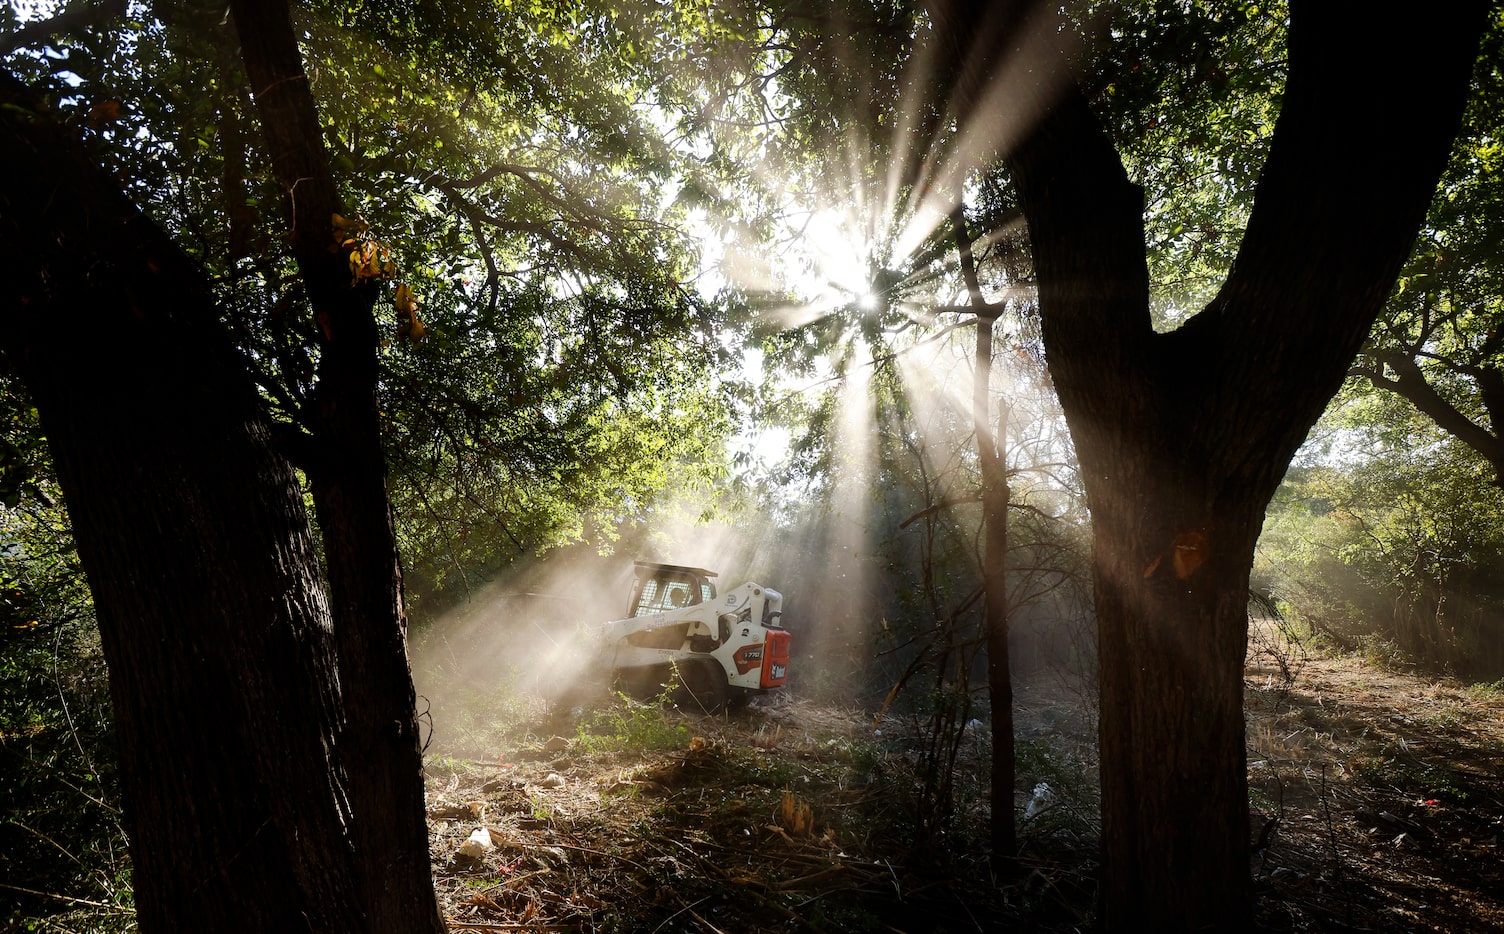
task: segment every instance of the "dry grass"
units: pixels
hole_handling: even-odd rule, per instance
[[[1067,931],[1083,917],[1061,891],[1079,883],[1063,863],[1046,866],[1028,880],[999,888],[974,836],[986,809],[980,798],[954,820],[954,830],[923,853],[916,852],[903,786],[914,781],[902,725],[889,720],[876,735],[866,714],[819,707],[785,696],[737,716],[701,717],[655,711],[671,733],[684,726],[686,739],[675,748],[645,752],[604,741],[613,721],[626,733],[641,710],[595,715],[596,739],[535,736],[487,760],[432,757],[429,765],[431,848],[440,896],[452,930],[621,932],[878,931],[992,930],[1005,918]],[[460,855],[462,843],[483,826],[494,844],[476,860]]]
[[[921,840],[913,810],[918,724],[886,718],[878,734],[864,712],[816,706],[785,695],[736,716],[696,717],[669,711],[610,706],[586,717],[584,726],[541,717],[467,735],[465,756],[430,755],[431,847],[443,907],[455,931],[709,932],[786,931],[849,932],[1077,931],[1092,927],[1095,806],[1092,717],[1071,693],[1057,688],[1019,693],[1019,813],[1041,781],[1052,787],[1044,808],[1023,822],[1023,872],[1000,878],[984,854],[986,743],[981,735],[967,743],[958,767],[957,812],[944,832]],[[1504,931],[1504,876],[1498,850],[1504,823],[1504,691],[1397,673],[1352,657],[1275,657],[1265,651],[1251,656],[1247,685],[1251,839],[1266,831],[1250,862],[1260,896],[1259,923],[1268,931]],[[483,826],[494,845],[474,860],[460,855],[460,846]]]

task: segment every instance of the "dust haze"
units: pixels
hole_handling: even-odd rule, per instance
[[[767,546],[770,536],[720,523],[696,524],[685,521],[651,532],[635,549],[604,557],[585,545],[562,549],[507,569],[490,582],[472,589],[457,606],[414,627],[411,647],[413,674],[420,714],[431,726],[430,748],[465,752],[469,735],[481,736],[500,720],[543,722],[572,706],[605,700],[608,694],[607,676],[590,665],[596,644],[592,639],[600,624],[627,616],[635,559],[707,568],[718,573],[717,587],[724,591],[751,580],[782,592],[775,565],[777,549]]]

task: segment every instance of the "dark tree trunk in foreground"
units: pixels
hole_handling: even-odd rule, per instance
[[[4,350],[35,395],[51,443],[98,611],[111,673],[134,860],[136,901],[143,931],[443,932],[431,879],[421,769],[396,549],[385,487],[376,398],[375,282],[355,287],[330,223],[338,204],[285,3],[235,3],[236,23],[278,180],[297,192],[294,249],[324,342],[308,463],[322,535],[331,598],[326,603],[300,491],[290,466],[273,450],[252,382],[221,329],[203,275],[127,202],[75,143],[32,114],[25,90],[9,84],[0,182],[0,243],[17,269],[36,271],[20,283]]]
[[[1404,17],[1377,17],[1350,6],[1292,2],[1287,90],[1248,228],[1233,270],[1213,303],[1175,332],[1157,335],[1150,324],[1141,191],[1128,181],[1112,144],[1073,86],[1051,97],[1047,113],[1006,157],[1022,197],[1033,246],[1048,363],[1075,441],[1092,516],[1101,680],[1102,919],[1104,930],[1231,931],[1248,926],[1251,910],[1242,678],[1246,641],[1248,575],[1265,508],[1296,449],[1344,377],[1412,245],[1456,129],[1484,19],[1481,2],[1441,2]]]
[[[1006,407],[1001,411],[995,435],[989,418],[993,328],[999,311],[986,303],[977,273],[963,206],[958,205],[952,215],[953,232],[969,299],[977,314],[974,360],[973,421],[979,459],[983,521],[983,546],[982,563],[988,682],[992,727],[990,782],[992,801],[989,830],[993,852],[1000,861],[1016,856],[1016,832],[1013,808],[1016,773],[1006,574],[1008,509],[1010,496],[1003,453],[1006,449]]]
[[[387,490],[377,393],[379,330],[372,310],[380,288],[377,279],[353,284],[346,253],[333,237],[332,215],[342,211],[324,146],[320,125],[285,0],[233,0],[231,10],[276,178],[285,192],[295,255],[321,338],[311,460],[306,465],[324,545],[346,717],[343,749],[351,768],[349,782],[356,845],[372,858],[365,864],[367,905],[375,930],[444,931],[433,892],[424,804],[420,739],[407,648],[401,573]]]
[[[1099,630],[1103,855],[1101,906],[1104,930],[1229,931],[1247,927],[1252,911],[1242,690],[1248,575],[1263,513],[1292,455],[1340,383],[1390,289],[1423,217],[1456,130],[1485,16],[1477,0],[1438,3],[1404,17],[1376,17],[1347,5],[1292,2],[1287,92],[1236,266],[1213,303],[1175,332],[1156,335],[1151,324],[1141,191],[1129,182],[1114,146],[1057,57],[1039,48],[1054,32],[1028,17],[1029,3],[937,2],[935,20],[948,47],[970,49],[961,76],[1004,74],[1001,63],[1020,63],[1000,121],[1017,128],[1016,115],[1033,115],[1003,156],[1020,193],[1032,243],[1047,359],[1076,446],[1093,522],[1095,599]]]
[[[358,855],[348,832],[346,776],[336,758],[341,710],[329,615],[300,491],[290,466],[272,450],[253,385],[221,329],[203,276],[158,229],[137,212],[75,143],[35,113],[28,94],[7,77],[0,82],[0,244],[7,261],[7,321],[0,341],[8,364],[23,376],[41,414],[94,598],[110,675],[133,864],[134,899],[142,931],[367,931]]]

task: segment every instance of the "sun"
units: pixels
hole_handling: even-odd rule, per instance
[[[877,302],[871,280],[873,246],[855,221],[843,212],[820,208],[812,214],[802,233],[801,243],[808,255],[802,280],[794,283],[796,289],[812,298],[817,298],[836,306],[855,303],[866,309],[876,308]]]

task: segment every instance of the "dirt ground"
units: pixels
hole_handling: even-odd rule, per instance
[[[936,823],[933,797],[925,797],[924,726],[779,695],[738,714],[707,717],[617,704],[576,718],[523,710],[512,723],[470,733],[428,753],[430,837],[439,895],[453,931],[715,932],[788,931],[841,932],[1087,931],[1093,928],[1095,805],[1092,717],[1064,682],[1019,694],[1020,871],[999,877],[986,856],[986,727],[975,722],[957,752],[951,819]],[[1269,931],[1504,932],[1504,781],[1504,690],[1406,674],[1365,660],[1264,648],[1256,641],[1247,674],[1251,842],[1259,927]]]
[[[1504,833],[1504,684],[1473,686],[1389,669],[1364,658],[1313,655],[1298,663],[1288,686],[1268,657],[1255,657],[1247,676],[1249,776],[1252,802],[1279,822],[1267,854],[1255,861],[1265,924],[1273,930],[1460,932],[1504,931],[1504,865],[1499,844]]]

